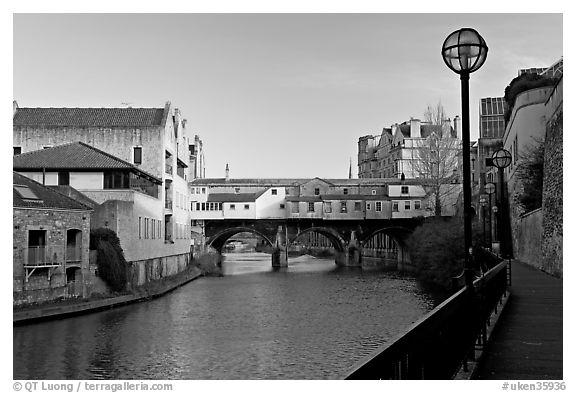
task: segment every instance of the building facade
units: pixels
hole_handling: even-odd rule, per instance
[[[380,136],[367,135],[358,139],[358,178],[398,178],[413,179],[427,175],[427,163],[423,153],[434,143],[437,147],[437,151],[442,149],[446,155],[443,159],[450,167],[447,172],[451,174],[453,169],[458,171],[461,146],[461,119],[456,115],[453,127],[449,118],[441,125],[435,125],[423,122],[418,119],[412,119],[401,124],[395,124],[388,128],[384,128]]]
[[[13,174],[13,305],[22,305],[49,301],[62,298],[79,297],[86,297],[90,295],[92,282],[89,261],[89,240],[92,209],[89,207],[17,173]]]
[[[78,173],[71,166],[67,174],[47,173],[44,181],[60,184],[68,183],[103,206],[98,210],[107,212],[95,215],[95,223],[116,228],[118,235],[122,238],[127,260],[138,260],[142,258],[187,255],[190,248],[190,203],[188,182],[204,174],[204,158],[201,139],[192,136],[180,111],[168,102],[163,108],[21,108],[14,102],[13,121],[13,142],[15,155],[76,142],[98,149],[100,156],[110,154],[118,165],[120,161],[132,167],[121,166],[120,172],[110,173],[94,168],[92,174],[87,168]],[[102,218],[113,216],[114,220]]]

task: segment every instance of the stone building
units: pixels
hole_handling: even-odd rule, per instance
[[[68,175],[54,172],[49,176],[57,176],[58,185],[73,182],[79,190],[87,192],[108,210],[107,215],[117,217],[115,220],[103,220],[110,226],[117,225],[120,238],[124,235],[123,246],[127,251],[127,260],[142,261],[147,258],[160,258],[167,271],[176,271],[189,254],[191,240],[189,235],[190,205],[188,182],[203,172],[204,162],[201,139],[192,136],[180,111],[169,102],[162,108],[21,108],[14,102],[13,121],[13,134],[14,154],[21,154],[71,143],[81,142],[85,153],[87,146],[97,149],[101,158],[105,155],[110,155],[116,164],[123,162],[121,171],[104,173],[100,168],[86,168],[76,171],[70,166]],[[131,220],[120,220],[118,217],[131,217]]]
[[[448,171],[451,175],[452,170],[458,170],[458,158],[461,148],[461,120],[456,115],[453,127],[450,120],[446,119],[442,125],[435,125],[423,122],[418,119],[412,119],[401,124],[395,124],[388,128],[384,128],[380,136],[367,135],[358,139],[358,178],[404,178],[409,179],[423,176],[424,169],[421,164],[424,159],[421,152],[430,142],[434,138],[442,142],[449,154],[445,159],[451,166]]]
[[[14,305],[30,304],[71,297],[86,297],[90,295],[91,285],[91,277],[89,263],[89,237],[92,209],[87,206],[17,173],[13,173],[13,299]]]

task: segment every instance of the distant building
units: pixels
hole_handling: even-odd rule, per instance
[[[401,124],[395,124],[388,128],[384,128],[380,136],[367,135],[358,139],[358,178],[398,178],[412,179],[420,176],[417,162],[422,160],[419,152],[426,144],[426,140],[434,135],[447,140],[455,140],[449,149],[453,151],[453,156],[459,155],[461,147],[461,120],[457,115],[454,120],[454,127],[448,118],[443,125],[435,125],[423,122],[417,119],[412,119]],[[453,169],[457,170],[459,166],[455,165]]]
[[[479,135],[477,153],[478,156],[479,184],[480,189],[483,190],[484,185],[488,182],[494,182],[493,174],[491,174],[490,167],[486,167],[486,158],[491,158],[493,153],[502,147],[502,140],[505,130],[505,122],[504,115],[507,109],[507,104],[503,97],[489,97],[480,99],[479,108]]]
[[[433,214],[432,204],[422,186],[416,180],[381,179],[230,179],[197,179],[191,182],[192,210],[191,214],[194,232],[201,233],[204,220],[225,219],[303,219],[350,220],[411,218]],[[454,215],[456,199],[461,187],[456,185],[448,208],[443,210],[443,215]],[[450,189],[455,185],[447,184]]]
[[[30,304],[71,297],[86,297],[90,295],[91,277],[89,262],[89,240],[92,209],[85,205],[22,175],[13,172],[13,299],[14,305]]]

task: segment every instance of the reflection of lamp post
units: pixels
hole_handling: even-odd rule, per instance
[[[469,107],[469,75],[480,68],[484,63],[486,59],[488,48],[483,38],[472,28],[463,28],[450,34],[443,43],[442,50],[442,56],[445,63],[451,70],[460,75],[461,83],[462,117],[462,132],[463,190],[464,218],[464,241],[465,251],[464,272],[466,285],[469,290],[473,291],[473,271],[471,254],[472,248],[471,197],[470,168],[470,130]]]
[[[504,219],[507,212],[504,208],[505,207],[504,180],[504,169],[510,165],[512,161],[512,157],[510,152],[504,149],[499,149],[492,154],[492,161],[493,165],[498,168],[499,176],[499,200],[498,204],[499,206],[498,229],[498,238],[500,242],[501,256],[508,257],[509,253],[508,245],[505,238],[504,231],[505,220]]]

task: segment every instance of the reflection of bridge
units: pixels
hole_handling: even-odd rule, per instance
[[[387,260],[387,264],[393,264],[397,267],[401,268],[410,263],[409,255],[406,245],[406,238],[419,223],[419,219],[408,218],[404,219],[358,220],[333,220],[311,219],[305,220],[283,219],[210,220],[205,220],[205,232],[208,244],[220,253],[227,240],[238,233],[249,232],[257,235],[273,249],[272,264],[277,267],[283,267],[288,265],[287,252],[289,247],[297,242],[304,234],[312,232],[321,234],[329,240],[335,251],[335,263],[340,266],[362,266],[362,254]]]

